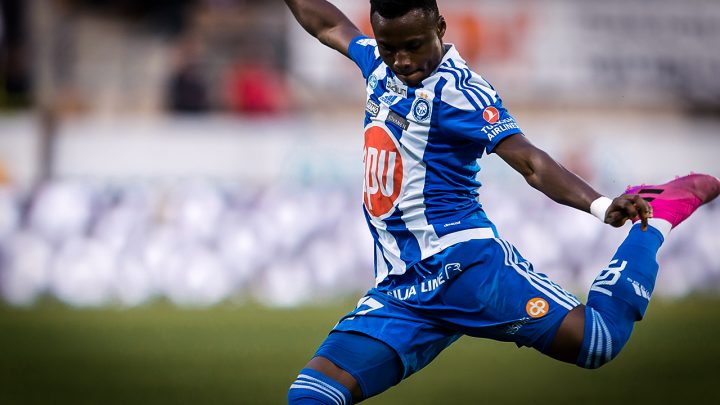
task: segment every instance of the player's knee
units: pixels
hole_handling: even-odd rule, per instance
[[[344,405],[349,405],[353,403],[350,391],[344,386],[321,373],[313,369],[305,368],[300,373],[297,378],[291,385],[288,392],[288,404],[293,405],[319,405],[323,404]]]
[[[600,313],[594,309],[586,306],[585,323],[585,332],[582,346],[576,364],[581,367],[589,369],[596,369],[608,363],[618,355],[628,340],[632,331],[633,322],[623,319],[613,319]]]

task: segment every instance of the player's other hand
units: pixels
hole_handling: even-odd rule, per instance
[[[641,222],[641,227],[643,231],[647,229],[647,219],[652,217],[652,209],[651,205],[637,194],[623,194],[613,200],[605,215],[605,223],[609,224],[615,227],[621,227],[629,219],[633,220],[639,218]]]

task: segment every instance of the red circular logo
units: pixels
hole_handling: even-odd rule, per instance
[[[374,217],[382,217],[392,212],[401,190],[403,175],[403,166],[396,139],[387,128],[377,125],[367,127],[365,134],[364,161],[365,170],[363,190],[365,209]]]
[[[483,112],[483,116],[484,120],[490,124],[493,124],[497,122],[499,118],[499,113],[497,109],[494,107],[490,106],[485,108]]]

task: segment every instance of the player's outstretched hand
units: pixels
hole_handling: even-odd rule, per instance
[[[652,208],[649,203],[637,194],[623,194],[613,200],[610,206],[606,212],[605,223],[609,224],[615,227],[621,227],[629,219],[640,217],[642,230],[646,230],[648,218],[652,217]]]

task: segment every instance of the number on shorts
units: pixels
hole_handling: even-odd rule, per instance
[[[361,310],[356,312],[354,316],[347,318],[347,320],[351,320],[355,318],[355,316],[364,315],[372,311],[382,308],[384,305],[375,299],[370,297],[362,297],[359,301],[356,307],[357,310],[363,306],[368,306],[368,309]]]
[[[620,278],[622,272],[625,268],[627,264],[627,261],[623,261],[619,266],[613,267],[618,261],[618,259],[611,261],[607,267],[603,269],[595,280],[590,290],[600,292],[612,297],[612,291],[600,286],[614,286]]]

